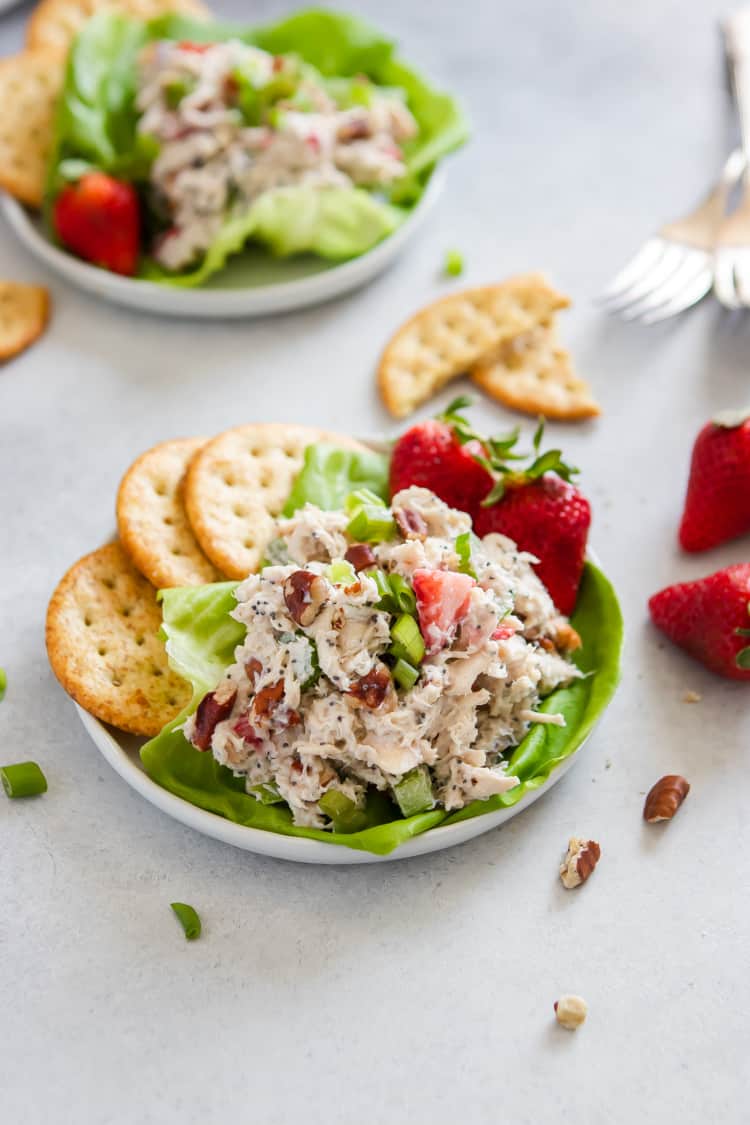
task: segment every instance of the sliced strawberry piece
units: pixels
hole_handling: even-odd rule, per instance
[[[84,259],[113,272],[127,276],[135,275],[140,247],[140,213],[138,196],[132,184],[123,182],[101,172],[86,173],[76,184],[67,185],[54,202],[54,226],[63,244]]]
[[[466,616],[470,607],[471,590],[476,581],[470,576],[449,571],[416,569],[413,574],[413,587],[416,599],[420,630],[424,639],[427,655],[433,655],[451,643],[455,636],[459,624]]]

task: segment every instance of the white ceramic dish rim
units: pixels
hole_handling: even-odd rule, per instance
[[[0,211],[21,243],[58,275],[65,277],[80,288],[118,304],[147,311],[179,316],[217,318],[250,317],[302,308],[322,302],[356,289],[382,272],[398,255],[424,222],[443,190],[445,179],[443,171],[438,167],[433,173],[422,197],[411,214],[395,232],[364,255],[305,278],[234,289],[180,289],[148,281],[120,277],[81,261],[49,242],[36,226],[26,209],[8,194],[0,193]]]

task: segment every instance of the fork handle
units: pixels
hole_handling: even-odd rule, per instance
[[[726,53],[729,62],[739,122],[742,148],[747,162],[750,162],[750,7],[744,7],[730,14],[723,23]],[[746,165],[745,181],[748,186],[748,174]]]

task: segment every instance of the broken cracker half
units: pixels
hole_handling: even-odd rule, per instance
[[[18,354],[37,340],[44,331],[49,315],[49,293],[44,287],[17,282],[0,280],[0,362],[7,360]]]
[[[533,415],[541,415],[551,419],[575,421],[598,416],[601,410],[588,385],[575,371],[569,353],[559,342],[554,324],[548,324],[506,341],[496,350],[495,355],[480,362],[470,373],[473,381],[486,393],[507,407]]]
[[[53,48],[38,48],[0,59],[0,187],[20,201],[34,207],[40,207],[43,200],[48,160],[52,145],[54,117],[65,70],[65,55]]]
[[[540,273],[513,277],[503,283],[455,292],[421,309],[398,330],[383,352],[378,369],[378,385],[385,405],[396,418],[405,417],[439,391],[452,379],[470,371],[487,355],[491,354],[507,340],[527,332],[539,325],[548,325],[556,311],[568,306],[570,300],[554,290]]]
[[[162,617],[153,586],[136,570],[118,542],[113,542],[84,557],[72,566],[59,583],[49,603],[46,622],[46,643],[50,665],[64,689],[80,706],[99,719],[136,735],[154,736],[190,702],[191,690],[185,681],[170,669],[164,644],[159,635]]]

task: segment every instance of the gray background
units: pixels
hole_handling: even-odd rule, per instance
[[[716,680],[661,641],[646,621],[646,597],[661,585],[748,558],[749,539],[693,559],[679,556],[675,538],[692,438],[710,412],[748,401],[749,320],[707,303],[687,318],[650,330],[607,321],[590,298],[656,224],[691,205],[720,166],[734,132],[715,24],[723,4],[696,0],[425,4],[373,0],[353,5],[399,38],[408,57],[465,100],[476,128],[473,143],[450,162],[448,190],[425,235],[405,260],[365,291],[320,309],[259,323],[190,324],[129,314],[91,300],[47,276],[0,226],[1,274],[49,282],[56,302],[51,329],[35,348],[0,372],[0,658],[10,685],[0,712],[0,759],[37,758],[49,776],[50,792],[37,802],[0,802],[0,1085],[3,1121],[186,1125],[216,1121],[399,1122],[739,1122],[747,1119],[748,686]],[[173,823],[128,789],[97,754],[45,662],[43,622],[47,599],[66,565],[110,535],[117,480],[137,452],[168,436],[218,430],[244,420],[295,420],[362,432],[390,426],[373,392],[373,364],[384,341],[406,312],[447,289],[437,275],[445,249],[464,251],[471,283],[541,267],[576,301],[563,333],[606,408],[597,424],[552,429],[579,466],[595,507],[593,540],[621,594],[629,632],[621,693],[576,767],[552,793],[509,825],[456,850],[402,863],[356,869],[297,867],[235,851]],[[641,826],[642,795],[663,772],[684,772],[693,789],[679,817],[663,830]],[[557,860],[572,832],[592,834],[602,843],[602,863],[585,889],[568,895],[556,879]],[[553,1025],[552,1002],[562,991],[580,992],[591,1005],[587,1026],[572,1036]],[[202,941],[187,945],[167,906],[175,898],[195,903],[206,923]],[[221,13],[251,19],[280,13],[284,4],[223,2]],[[21,44],[23,8],[0,21],[0,50]],[[506,427],[509,418],[486,401],[478,415],[487,426]],[[686,688],[703,694],[698,706],[681,701]]]

